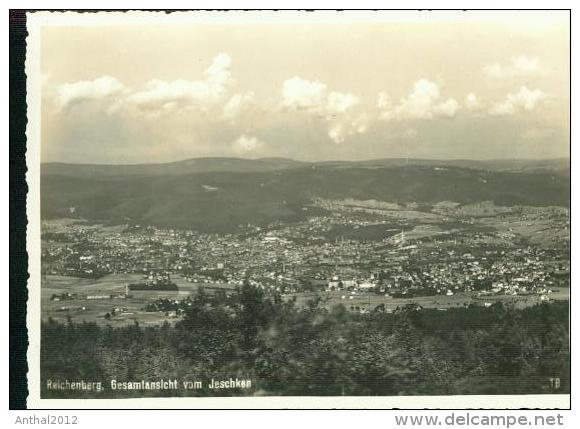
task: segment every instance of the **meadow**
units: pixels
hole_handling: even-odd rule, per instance
[[[143,277],[138,274],[111,274],[98,279],[89,279],[51,275],[42,276],[42,320],[52,319],[63,322],[70,319],[75,322],[93,322],[103,325],[124,326],[136,323],[152,326],[167,322],[173,324],[177,319],[162,312],[146,312],[143,307],[159,298],[181,299],[193,295],[200,289],[221,288],[232,289],[232,285],[190,283],[180,275],[173,275],[172,280],[179,286],[179,291],[131,291],[129,297],[123,297],[126,284],[140,281]],[[451,296],[442,295],[407,298],[396,298],[371,292],[320,291],[291,293],[283,296],[284,301],[295,300],[297,307],[304,307],[312,299],[321,298],[321,305],[329,310],[340,303],[348,310],[358,312],[372,311],[378,306],[383,305],[386,312],[392,312],[409,304],[417,304],[426,309],[436,309],[444,311],[454,308],[462,308],[473,304],[483,306],[487,303],[501,302],[519,308],[524,308],[542,302],[538,294],[522,295],[498,295],[478,297],[475,292],[459,292]],[[569,300],[570,288],[560,288],[550,295],[551,300]],[[51,300],[52,295],[59,295],[65,293],[76,294],[78,298],[56,301]],[[108,320],[104,316],[114,308],[121,309],[119,315]],[[86,296],[113,295],[113,298],[87,299]]]

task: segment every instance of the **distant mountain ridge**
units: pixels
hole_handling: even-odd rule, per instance
[[[213,232],[232,232],[243,224],[265,225],[272,222],[301,220],[321,212],[310,207],[315,198],[371,200],[403,203],[414,202],[430,205],[443,201],[453,201],[463,204],[493,200],[497,205],[570,206],[570,181],[563,162],[523,163],[483,163],[485,168],[475,169],[470,161],[468,167],[451,165],[443,161],[426,163],[425,159],[415,163],[411,160],[380,160],[357,162],[302,163],[279,159],[271,160],[207,159],[202,162],[193,160],[170,164],[139,165],[135,167],[119,166],[101,168],[73,165],[43,165],[41,184],[42,218],[68,217],[73,206],[75,215],[89,220],[122,223],[130,222]],[[462,164],[466,161],[452,161]]]
[[[239,173],[276,171],[311,166],[346,168],[350,167],[365,168],[377,168],[411,166],[444,166],[478,169],[492,171],[551,171],[560,174],[568,175],[570,168],[570,160],[566,158],[535,160],[500,159],[496,160],[471,160],[467,159],[449,160],[402,158],[392,158],[358,161],[328,161],[312,162],[300,161],[284,158],[260,158],[256,159],[234,158],[211,158],[197,158],[165,163],[141,164],[79,164],[52,162],[40,164],[42,174],[82,177],[90,177],[120,175],[134,176],[151,175],[177,175],[216,172],[235,172]]]
[[[289,159],[279,158],[246,159],[241,158],[194,158],[174,162],[145,164],[76,164],[55,162],[41,164],[41,174],[54,174],[70,176],[99,176],[122,175],[153,175],[162,174],[175,175],[214,172],[255,172],[272,171],[298,167],[306,163]]]

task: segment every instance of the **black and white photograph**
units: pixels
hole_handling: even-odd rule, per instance
[[[60,408],[118,407],[154,399],[178,408],[206,398],[219,398],[227,408],[241,398],[297,400],[306,408],[352,406],[356,408],[422,408],[415,398],[448,398],[447,407],[485,408],[485,398],[498,398],[495,407],[509,408],[508,395],[523,407],[562,408],[570,407],[571,184],[570,179],[570,12],[565,10],[444,10],[320,11],[29,12],[27,48],[27,127],[28,377],[30,403]]]

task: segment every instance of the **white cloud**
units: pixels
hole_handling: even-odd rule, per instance
[[[522,86],[518,91],[507,95],[504,101],[496,103],[490,108],[489,113],[496,116],[507,115],[513,115],[520,111],[532,111],[543,101],[548,97],[541,89],[530,90],[526,86]]]
[[[344,142],[347,137],[357,134],[362,134],[368,131],[369,123],[369,115],[361,114],[354,117],[348,117],[332,122],[328,130],[328,136],[334,143],[339,144]]]
[[[328,136],[334,143],[339,144],[345,141],[347,137],[356,134],[361,134],[367,131],[369,123],[369,119],[367,115],[362,113],[357,113],[351,110],[360,103],[359,98],[352,94],[335,92],[331,92],[328,97],[327,103],[325,109],[326,119],[330,121],[330,125],[328,131]]]
[[[228,54],[224,53],[220,53],[214,58],[212,63],[208,69],[206,69],[205,74],[207,77],[207,82],[211,84],[218,85],[225,85],[229,83],[231,79],[231,58]]]
[[[212,104],[220,101],[226,96],[231,80],[231,74],[230,70],[231,60],[228,54],[221,53],[215,57],[212,63],[204,73],[206,77],[204,80],[188,80],[180,79],[172,81],[165,81],[157,79],[150,80],[146,85],[144,90],[135,93],[128,99],[132,102],[136,104],[139,108],[156,110],[165,109],[169,106],[186,105],[199,105]]]
[[[472,92],[466,95],[464,104],[465,106],[468,110],[475,111],[480,110],[483,106],[481,102],[477,96]]]
[[[73,83],[66,83],[59,85],[56,89],[57,103],[60,109],[64,109],[76,104],[84,101],[97,100],[112,97],[121,93],[124,89],[124,85],[115,78],[108,76],[104,76],[90,81],[86,80]]]
[[[392,105],[390,96],[386,93],[386,92],[382,91],[378,93],[377,100],[377,106],[380,110],[384,110],[387,111],[391,109]]]
[[[522,55],[511,58],[508,64],[495,63],[484,66],[483,71],[488,78],[496,79],[531,76],[540,73],[542,70],[539,59]]]
[[[396,115],[398,116],[421,119],[431,118],[433,114],[432,110],[433,104],[438,98],[440,94],[438,86],[434,83],[425,79],[421,79],[415,83],[413,89],[407,98],[403,99],[401,103],[396,110]]]
[[[526,87],[522,86],[518,92],[514,94],[508,94],[507,101],[524,110],[529,111],[534,110],[537,104],[546,98],[546,94],[542,91],[540,89],[530,90]]]
[[[282,95],[282,100],[284,107],[291,109],[318,109],[325,104],[326,98],[326,92],[327,88],[325,84],[317,81],[311,81],[298,77],[294,77],[283,82]]]
[[[344,125],[340,123],[336,123],[332,125],[331,125],[328,131],[328,135],[330,139],[334,141],[337,144],[342,143],[344,140],[346,136],[345,129]]]
[[[233,120],[239,116],[243,113],[250,110],[255,107],[256,101],[255,96],[253,92],[250,91],[242,94],[237,94],[233,95],[223,107],[223,114],[224,118],[229,120]]]
[[[440,95],[439,87],[434,83],[426,79],[420,79],[414,83],[413,87],[408,96],[401,99],[398,105],[393,106],[387,94],[383,92],[379,93],[377,102],[377,106],[381,112],[379,116],[384,120],[388,120],[395,119],[399,120],[410,119],[430,119],[437,116],[448,117],[454,117],[459,109],[459,103],[453,99],[449,99],[443,102],[438,103]]]
[[[241,135],[240,137],[233,142],[234,150],[237,152],[251,152],[263,146],[263,142],[255,137],[249,137],[245,135]]]
[[[433,110],[434,114],[449,118],[453,118],[456,114],[459,109],[459,103],[454,99],[448,99],[447,101],[440,103],[435,106]]]
[[[348,93],[342,93],[332,91],[328,96],[326,107],[327,114],[332,115],[343,113],[355,106],[359,104],[359,98],[352,94]]]
[[[357,113],[355,108],[360,105],[360,98],[353,94],[334,91],[328,92],[327,85],[321,82],[308,80],[298,77],[294,77],[284,82],[282,88],[282,104],[284,108],[291,110],[301,110],[324,117],[328,122],[328,137],[337,144],[344,142],[347,137],[359,133],[363,133],[367,131],[369,121],[367,115]]]

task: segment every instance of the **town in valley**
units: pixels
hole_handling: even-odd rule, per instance
[[[156,324],[178,321],[199,290],[225,299],[245,282],[304,307],[317,296],[328,309],[340,303],[351,312],[364,313],[429,308],[445,311],[452,307],[491,306],[497,302],[523,307],[543,302],[569,299],[570,275],[569,209],[564,207],[499,206],[489,201],[464,205],[448,201],[430,205],[411,203],[404,204],[346,198],[339,200],[317,199],[303,209],[317,214],[295,222],[275,222],[260,226],[245,223],[230,233],[206,233],[194,230],[156,227],[137,223],[107,224],[74,218],[43,220],[42,249],[42,319],[88,321],[104,324],[124,325],[129,323]]]

